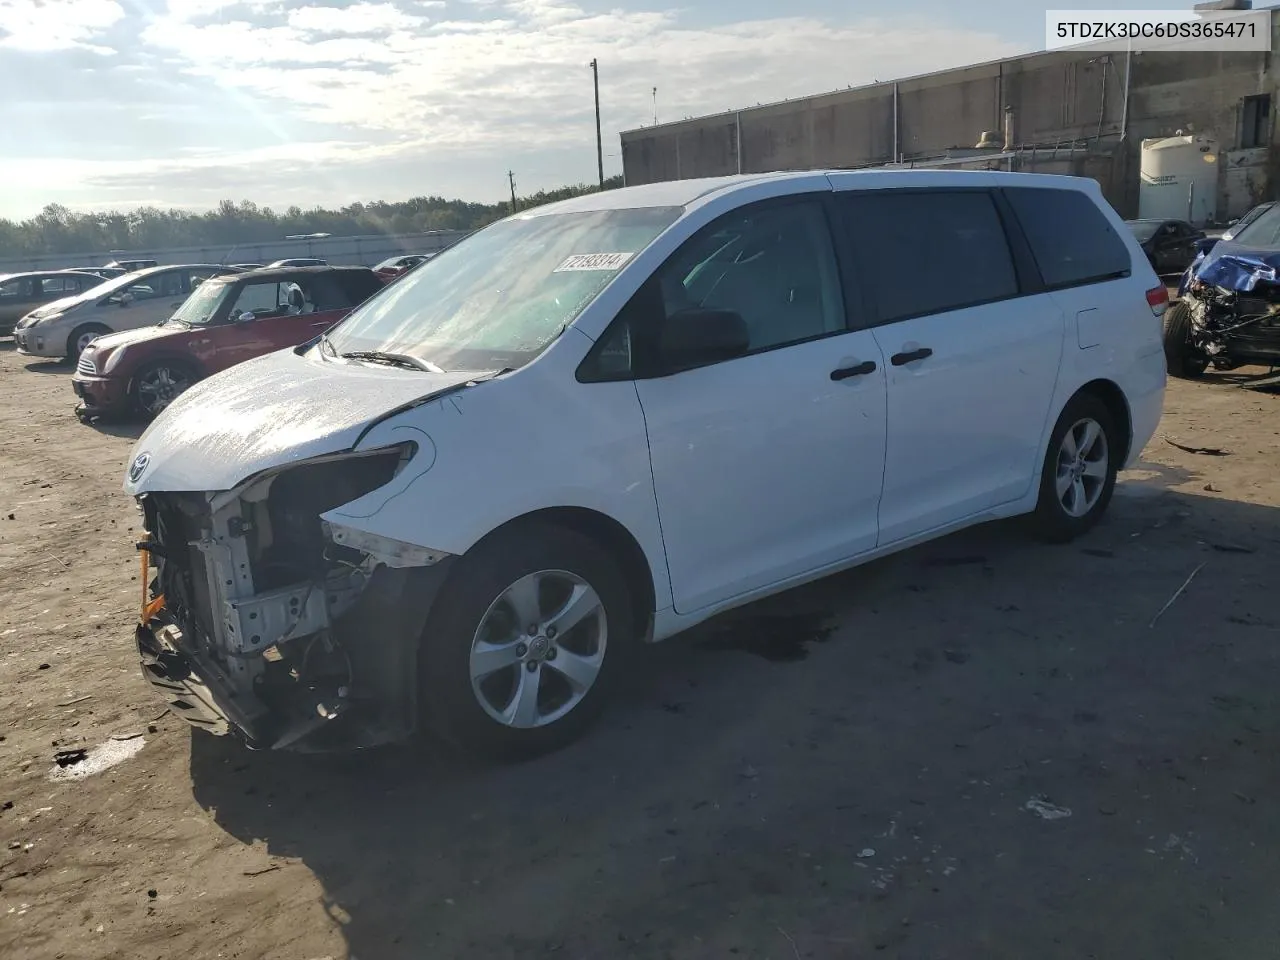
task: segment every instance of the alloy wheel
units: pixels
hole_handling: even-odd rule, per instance
[[[149,415],[158,414],[191,385],[186,375],[170,367],[160,366],[151,368],[139,377],[137,384],[138,403],[143,412]]]
[[[1106,434],[1101,425],[1093,418],[1083,418],[1070,427],[1064,435],[1058,452],[1055,479],[1055,488],[1060,504],[1068,516],[1078,518],[1087,515],[1099,501],[1105,488],[1109,467],[1109,453]]]
[[[562,570],[545,570],[526,575],[507,587],[488,607],[473,637],[469,661],[472,691],[489,717],[510,728],[529,729],[552,724],[576,707],[591,690],[603,666],[607,640],[607,621],[604,606],[595,589],[577,574]]]

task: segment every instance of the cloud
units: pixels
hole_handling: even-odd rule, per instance
[[[93,44],[88,41],[126,16],[122,6],[112,0],[0,0],[0,47],[41,52],[64,50],[80,47],[104,54],[111,54],[113,49]]]
[[[114,120],[105,160],[102,140],[61,134],[52,124],[38,129],[43,157],[0,159],[0,179],[22,183],[36,209],[47,197],[82,204],[155,193],[155,203],[186,204],[212,193],[267,202],[332,203],[338,198],[389,199],[428,192],[497,200],[495,184],[514,166],[524,192],[596,176],[590,60],[598,57],[607,170],[618,170],[616,132],[652,121],[651,89],[657,85],[661,119],[676,119],[1022,53],[996,34],[947,22],[792,14],[748,19],[724,10],[728,22],[715,24],[709,10],[649,9],[586,8],[587,0],[373,0],[341,6],[322,0],[152,0],[149,9],[131,2],[124,20],[114,0],[64,0],[82,8],[60,35],[62,44],[114,44],[123,63],[145,62],[146,69],[95,76],[55,74],[37,86],[97,106],[106,98],[136,107],[131,117]],[[5,13],[21,7],[47,26],[51,17],[37,0],[0,0],[1,44],[40,31]],[[23,119],[20,106],[0,106],[0,125]],[[31,181],[13,180],[14,163],[41,161],[21,168]],[[168,128],[144,118],[175,115]],[[0,196],[0,213],[19,202]]]
[[[424,18],[406,13],[390,3],[377,3],[361,2],[345,8],[316,6],[301,7],[288,12],[287,19],[288,26],[304,33],[335,34],[382,34],[392,31],[421,27]]]

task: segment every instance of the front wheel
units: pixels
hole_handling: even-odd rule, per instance
[[[631,594],[615,560],[600,545],[579,533],[556,526],[529,523],[496,534],[460,559],[428,623],[419,650],[419,694],[425,728],[464,749],[498,760],[526,759],[558,748],[579,737],[596,720],[625,671],[637,641]]]
[[[1120,442],[1108,405],[1092,394],[1079,394],[1066,405],[1053,431],[1043,465],[1037,506],[1032,519],[1036,534],[1052,542],[1067,542],[1083,534],[1098,522],[1107,509],[1112,496],[1119,466]]]
[[[1191,311],[1185,303],[1180,302],[1171,306],[1164,317],[1163,342],[1167,370],[1170,375],[1181,378],[1193,378],[1202,375],[1208,366],[1208,358],[1191,343]]]
[[[161,412],[175,399],[195,382],[196,376],[184,365],[167,360],[145,365],[135,376],[132,386],[133,407],[138,414],[150,420]]]
[[[107,334],[111,332],[108,328],[100,324],[83,324],[72,331],[68,338],[66,348],[66,360],[73,364],[77,363],[81,354],[91,341],[96,338]]]

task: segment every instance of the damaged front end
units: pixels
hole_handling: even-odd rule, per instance
[[[1246,363],[1280,361],[1280,256],[1264,257],[1240,253],[1222,255],[1193,264],[1182,284],[1180,295],[1189,312],[1188,346],[1218,369],[1229,370]]]
[[[147,535],[141,543],[144,577],[143,613],[136,634],[144,674],[177,715],[215,734],[237,733],[255,748],[317,750],[364,747],[406,739],[416,727],[416,650],[428,612],[451,559],[446,555],[324,520],[321,515],[391,483],[415,454],[412,443],[372,451],[321,457],[262,474],[229,491],[216,493],[146,493],[139,496]]]

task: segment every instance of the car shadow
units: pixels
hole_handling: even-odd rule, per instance
[[[1280,841],[1265,785],[1280,783],[1280,714],[1274,585],[1280,581],[1280,509],[1171,491],[1184,477],[1167,471],[1120,487],[1108,520],[1075,544],[1034,543],[1015,520],[978,527],[745,607],[653,648],[601,725],[576,745],[531,763],[497,767],[459,760],[437,749],[390,749],[337,758],[247,752],[230,739],[192,733],[190,767],[194,797],[229,835],[305,865],[323,887],[323,907],[355,957],[868,956],[880,951],[926,956],[1092,955],[1202,957],[1214,953],[1226,923],[1237,942],[1264,942],[1274,918],[1274,860]],[[1186,869],[1181,838],[1196,830],[1199,869]],[[1232,903],[1229,914],[1195,910],[1202,903]]]
[[[1280,393],[1280,363],[1272,370],[1261,366],[1252,366],[1229,371],[1207,371],[1203,378],[1206,382],[1232,386],[1269,394]]]
[[[30,372],[42,374],[59,374],[68,375],[74,373],[74,365],[64,358],[60,359],[34,360],[24,364],[24,369]]]
[[[147,423],[122,418],[104,419],[96,418],[83,423],[89,428],[108,436],[132,439],[137,440],[147,427]]]

